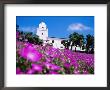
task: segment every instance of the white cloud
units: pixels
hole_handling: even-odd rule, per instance
[[[28,26],[26,27],[20,27],[21,32],[22,31],[29,32],[35,32],[36,31],[36,27],[34,26]]]
[[[86,30],[90,30],[91,28],[81,23],[74,23],[69,25],[67,30],[70,31],[79,31]]]

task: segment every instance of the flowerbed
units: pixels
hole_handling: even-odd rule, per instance
[[[17,40],[16,45],[16,74],[94,74],[94,54],[90,54],[75,52],[72,51],[67,49],[58,49],[54,48],[51,46],[47,46],[35,45],[30,43],[22,42],[18,42]]]

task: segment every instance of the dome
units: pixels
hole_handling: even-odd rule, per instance
[[[45,22],[41,22],[39,25],[39,28],[43,28],[41,27],[46,28],[46,26]]]

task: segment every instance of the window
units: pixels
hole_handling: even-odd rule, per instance
[[[54,40],[52,40],[52,43],[54,43]]]
[[[42,34],[43,36],[43,33]]]

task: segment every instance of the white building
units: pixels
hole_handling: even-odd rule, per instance
[[[45,23],[43,22],[42,21],[39,25],[39,27],[37,29],[37,33],[36,34],[40,37],[38,38],[45,40],[43,41],[47,40],[48,36],[48,29]]]
[[[67,39],[55,38],[50,37],[52,38],[48,37],[48,42],[54,44],[52,45],[56,48],[64,49],[66,47],[62,44],[61,43],[62,40],[66,40]]]
[[[43,45],[47,44],[48,43],[53,45],[53,47],[63,49],[64,47],[63,43],[62,45],[61,42],[62,40],[66,40],[67,39],[56,38],[48,37],[48,29],[45,23],[43,22],[42,21],[39,25],[38,29],[37,27],[37,31],[36,35],[38,35],[40,39],[44,40],[43,41]]]
[[[69,39],[58,38],[52,37],[48,37],[48,30],[47,25],[43,22],[42,21],[39,25],[38,29],[37,27],[37,31],[36,35],[38,35],[40,39],[44,40],[43,41],[43,45],[46,45],[48,42],[48,44],[52,44],[53,46],[53,47],[61,49],[64,49],[66,47],[62,44],[61,43],[62,40],[67,40]],[[79,47],[76,47],[76,50],[81,51],[83,50]],[[73,46],[73,50],[75,50],[75,46]],[[70,47],[69,46],[69,48],[70,48]]]

